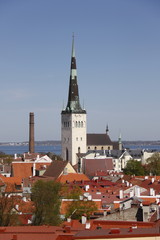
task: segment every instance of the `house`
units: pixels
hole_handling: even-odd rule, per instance
[[[113,165],[112,158],[102,157],[104,158],[97,157],[93,158],[89,158],[87,157],[82,159],[82,172],[86,174],[89,178],[94,178],[96,175],[97,171],[102,171],[107,173],[108,172],[111,170],[113,170]]]
[[[47,169],[43,175],[43,176],[48,177],[53,177],[55,180],[63,174],[74,173],[76,173],[75,169],[74,169],[70,163],[66,161],[54,160]]]
[[[22,178],[25,178],[37,175],[38,176],[43,175],[43,174],[46,170],[48,166],[52,163],[52,161],[47,155],[40,157],[39,158],[39,154],[38,156],[37,154],[35,159],[24,159],[24,161],[14,161],[11,163],[12,171],[12,176],[18,176]]]

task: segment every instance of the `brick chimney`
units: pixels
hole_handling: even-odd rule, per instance
[[[31,112],[29,118],[29,151],[30,153],[34,153],[34,114],[35,113]]]

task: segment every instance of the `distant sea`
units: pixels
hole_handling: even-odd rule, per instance
[[[18,145],[11,146],[13,145],[9,145],[5,146],[0,146],[0,151],[5,153],[6,154],[22,154],[29,151],[29,147],[28,145],[24,145],[16,146]],[[46,153],[51,152],[56,154],[57,155],[61,155],[61,145],[52,145],[54,146],[48,145],[50,146],[44,145],[37,145],[39,146],[35,146],[35,152],[42,153]]]
[[[160,151],[160,145],[159,144],[155,145],[149,144],[145,145],[147,144],[143,144],[137,145],[138,144],[132,145],[128,144],[123,146],[125,147],[123,148],[127,149],[136,150],[134,149],[145,150],[156,151]]]
[[[0,151],[5,153],[6,154],[22,154],[26,152],[28,152],[28,145],[10,145],[4,146],[0,145]],[[61,145],[37,145],[39,146],[35,146],[35,152],[44,153],[46,153],[51,152],[56,154],[57,155],[61,155]],[[142,145],[144,144],[139,145],[135,144],[135,145],[126,144],[128,145],[124,145],[124,148],[134,149],[138,149],[142,150],[144,149],[151,150],[155,150],[160,151],[160,145]]]

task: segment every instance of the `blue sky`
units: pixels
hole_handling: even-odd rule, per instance
[[[121,132],[122,140],[160,140],[160,112],[159,108],[160,98],[160,0],[85,0],[81,1],[69,0],[0,0],[0,97],[0,107],[1,111],[0,126],[0,141],[23,141],[28,140],[29,112],[35,112],[35,140],[60,140],[61,134],[61,112],[63,104],[67,104],[70,67],[72,33],[75,33],[75,45],[77,64],[78,80],[81,105],[85,105],[87,112],[87,133],[104,133],[107,123],[109,127],[111,140],[116,140]]]

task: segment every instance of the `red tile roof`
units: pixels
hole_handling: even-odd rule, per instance
[[[79,173],[69,173],[67,174],[63,174],[59,177],[58,177],[57,181],[61,182],[62,183],[70,182],[79,181],[89,181],[89,179],[85,174]]]
[[[18,176],[22,178],[26,178],[32,176],[33,176],[33,167],[34,161],[33,163],[31,162],[13,162],[12,164],[12,168],[13,176]],[[35,166],[37,170],[41,169],[45,166],[43,165],[48,166],[52,163],[35,163]]]
[[[101,171],[106,172],[110,170],[113,170],[113,165],[112,158],[107,158],[103,159],[83,159],[83,163],[84,173],[88,176],[92,177],[96,175],[97,171]]]

